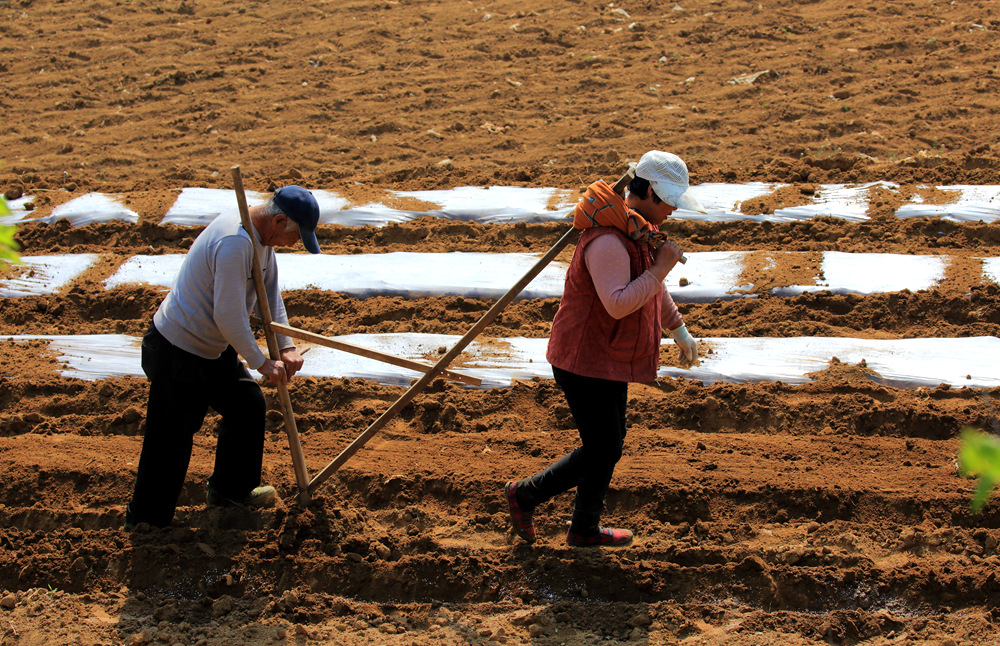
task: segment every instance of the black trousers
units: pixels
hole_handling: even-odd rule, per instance
[[[201,428],[209,407],[221,414],[214,469],[209,481],[213,488],[227,498],[240,499],[260,484],[265,426],[266,401],[260,387],[230,345],[218,359],[208,360],[189,353],[173,345],[151,324],[142,341],[142,367],[150,383],[144,437],[134,492],[127,510],[127,518],[133,522],[145,522],[162,527],[171,524],[184,482],[192,451],[194,434]]]
[[[534,476],[518,482],[517,491],[519,504],[527,511],[563,492],[576,488],[575,502],[570,531],[583,535],[594,535],[598,530],[606,496],[615,466],[621,458],[626,432],[627,383],[581,376],[553,367],[554,379],[563,390],[571,413],[577,425],[582,445]]]

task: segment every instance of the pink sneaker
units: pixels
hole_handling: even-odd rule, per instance
[[[633,540],[633,533],[629,530],[601,527],[596,535],[584,536],[570,531],[567,535],[567,543],[571,546],[577,547],[600,546],[622,547],[630,545]]]
[[[517,501],[516,494],[517,482],[511,481],[505,485],[505,491],[511,520],[514,532],[523,539],[529,543],[535,542],[535,531],[531,512],[524,512]]]

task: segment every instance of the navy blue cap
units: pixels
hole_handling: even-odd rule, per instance
[[[296,185],[289,185],[276,190],[273,196],[274,204],[289,218],[298,224],[303,245],[308,252],[315,254],[320,253],[320,248],[315,232],[319,219],[319,207],[315,198],[308,190]]]

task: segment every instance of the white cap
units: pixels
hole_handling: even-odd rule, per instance
[[[689,189],[689,178],[687,166],[681,158],[674,154],[661,151],[654,150],[646,153],[641,157],[635,169],[635,175],[648,181],[656,195],[664,202],[677,208],[707,213],[706,209],[691,193]]]

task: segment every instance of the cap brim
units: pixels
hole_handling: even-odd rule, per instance
[[[322,253],[316,236],[315,231],[304,231],[300,229],[300,237],[304,247],[309,253],[316,254]]]
[[[689,210],[701,213],[707,213],[707,210],[691,193],[689,189],[679,197],[678,201],[677,208],[682,209]]]
[[[707,213],[707,209],[691,194],[690,188],[670,182],[665,182],[661,180],[648,180],[654,191],[659,198],[668,204],[676,208],[693,211],[701,213]],[[684,191],[678,196],[677,191]]]

